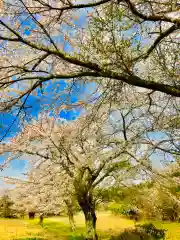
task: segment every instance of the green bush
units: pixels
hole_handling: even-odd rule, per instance
[[[150,236],[154,237],[156,239],[165,239],[165,235],[166,231],[165,229],[159,229],[155,227],[152,223],[147,223],[142,225],[138,225],[137,224],[136,229],[144,233],[146,233]]]
[[[117,203],[113,202],[108,205],[108,210],[112,212],[112,214],[117,215],[121,215],[128,216],[128,211],[131,207],[132,209],[132,206],[121,203]]]
[[[112,240],[161,240],[165,239],[165,231],[167,230],[161,229],[157,229],[152,223],[148,223],[150,224],[139,225],[134,229],[127,229],[122,232],[118,235],[113,236],[109,239]]]

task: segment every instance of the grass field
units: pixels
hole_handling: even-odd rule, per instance
[[[45,233],[44,231],[41,227],[35,226],[32,225],[25,221],[19,220],[0,219],[0,239],[3,240],[13,240],[26,239],[26,237],[32,238],[33,240],[33,237],[43,236],[44,235],[45,237]]]
[[[0,219],[0,240],[68,240],[81,240],[84,233],[84,217],[80,214],[75,217],[77,229],[74,233],[70,233],[68,219],[64,217],[56,217],[45,219],[43,226],[38,225],[38,220],[31,221],[25,220],[10,220]],[[98,232],[100,239],[109,239],[111,235],[117,234],[121,232],[125,229],[134,227],[133,221],[118,217],[119,216],[113,216],[107,212],[105,213],[99,213],[97,217],[98,217],[97,226]],[[157,227],[167,229],[167,235],[166,240],[180,240],[180,224],[176,223],[165,223],[153,222]]]

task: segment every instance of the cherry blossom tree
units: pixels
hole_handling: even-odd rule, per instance
[[[6,0],[1,11],[2,18],[0,22],[1,32],[0,38],[2,45],[0,75],[1,101],[1,111],[13,110],[16,116],[24,115],[30,107],[27,101],[31,95],[45,94],[47,86],[56,83],[53,87],[56,96],[53,100],[62,96],[64,92],[59,90],[58,85],[62,84],[59,80],[65,80],[72,83],[66,85],[64,91],[71,93],[71,88],[73,84],[94,82],[98,85],[96,90],[102,94],[98,102],[102,104],[105,100],[109,102],[121,101],[120,94],[128,89],[142,88],[140,94],[145,95],[145,101],[150,101],[150,106],[157,104],[157,91],[161,99],[169,99],[173,107],[177,108],[173,102],[178,101],[180,95],[179,84],[179,70],[178,66],[179,52],[179,4],[175,1],[151,1],[125,0],[119,1],[112,0],[92,1],[82,4],[77,1],[52,1],[18,0],[14,2]],[[80,102],[62,101],[59,107],[71,105],[86,105],[87,99]],[[131,92],[127,91],[125,95],[129,96]]]
[[[53,88],[55,95],[54,102],[65,93],[72,94],[72,86],[95,82],[94,93],[98,93],[95,99],[90,96],[74,103],[67,101],[58,102],[58,108],[52,106],[53,112],[59,113],[63,108],[83,106],[87,111],[87,116],[73,123],[63,124],[43,115],[38,120],[26,125],[22,132],[15,137],[9,142],[0,146],[0,153],[7,152],[11,153],[2,168],[15,158],[25,155],[36,156],[36,164],[40,166],[46,161],[59,165],[64,177],[70,184],[79,205],[85,216],[88,239],[96,239],[96,216],[95,211],[96,205],[94,197],[96,191],[105,186],[121,182],[136,176],[138,171],[140,176],[145,172],[152,173],[152,165],[149,160],[150,155],[154,152],[179,156],[179,98],[180,94],[178,61],[179,57],[179,6],[177,1],[151,1],[124,0],[120,1],[110,0],[91,1],[85,4],[72,1],[27,1],[18,0],[14,2],[8,1],[4,3],[0,24],[1,30],[0,38],[3,47],[0,72],[1,103],[0,103],[1,111],[13,110],[16,116],[25,116],[29,109],[28,98],[34,94],[41,98],[45,95],[46,89],[54,83]],[[152,139],[151,135],[162,131],[165,137]],[[59,80],[66,80],[66,87],[61,91],[59,87],[63,83]],[[88,105],[91,100],[94,107]],[[112,121],[106,121],[110,117]],[[82,26],[82,21],[86,22]]]
[[[87,239],[97,239],[96,226],[96,208],[99,192],[106,187],[110,187],[114,184],[119,184],[125,181],[132,181],[144,174],[151,170],[148,151],[144,155],[137,154],[138,145],[137,141],[142,134],[139,123],[132,135],[129,121],[125,122],[123,128],[118,130],[118,134],[116,134],[115,129],[110,129],[111,124],[106,124],[107,117],[106,110],[100,113],[95,115],[92,122],[92,115],[87,115],[74,122],[63,124],[49,117],[41,116],[37,122],[35,121],[26,127],[23,132],[15,137],[10,143],[1,145],[1,151],[11,152],[13,156],[17,154],[20,156],[28,155],[32,158],[31,162],[35,164],[39,178],[45,179],[46,175],[49,183],[54,174],[54,170],[48,174],[46,170],[49,164],[53,166],[58,166],[57,171],[62,177],[53,181],[60,188],[62,182],[69,183],[66,185],[71,186],[70,191],[70,196],[74,195],[85,217],[87,233]],[[46,163],[45,171],[42,171],[42,174],[38,174],[38,169]],[[68,190],[65,188],[65,196]],[[12,160],[9,158],[7,162]],[[43,176],[45,173],[45,178]]]
[[[31,169],[26,175],[26,180],[12,178],[10,177],[5,177],[4,181],[10,184],[16,186],[10,192],[11,197],[15,203],[14,208],[16,209],[20,209],[21,212],[34,212],[40,215],[40,220],[41,224],[44,216],[53,215],[66,214],[68,215],[71,228],[71,230],[75,230],[74,212],[77,204],[75,198],[72,187],[70,183],[60,167],[56,164],[46,161],[47,162],[42,162],[39,167],[35,162],[31,165]]]
[[[87,238],[92,239],[97,238],[96,229],[96,199],[95,195],[104,187],[122,183],[124,181],[133,181],[137,177],[142,179],[154,173],[151,161],[149,160],[152,154],[157,152],[163,154],[163,162],[167,153],[177,157],[179,153],[178,143],[179,139],[178,110],[178,98],[168,97],[155,91],[150,92],[124,84],[119,89],[119,83],[107,79],[102,83],[97,81],[98,90],[102,93],[100,103],[98,99],[91,105],[85,105],[86,113],[76,121],[63,123],[51,115],[44,113],[39,114],[38,120],[32,120],[30,124],[27,123],[22,132],[13,138],[8,143],[0,145],[0,153],[10,153],[8,158],[2,166],[2,168],[8,165],[13,159],[21,156],[28,155],[33,159],[32,164],[39,166],[48,161],[59,166],[64,178],[72,186],[71,190],[84,214],[87,228]],[[100,39],[101,36],[96,32],[95,24],[98,19],[94,18],[90,24],[96,33],[96,39]],[[110,14],[110,20],[106,19],[104,21],[109,23],[119,17]],[[151,135],[159,134],[161,131],[165,136],[158,135],[154,140]],[[92,42],[87,39],[87,43],[90,48]],[[59,112],[62,106],[58,106],[58,108],[53,110]],[[140,73],[147,78],[148,74],[145,72]],[[102,54],[104,50],[101,48],[99,54]],[[110,56],[108,54],[106,61]],[[107,41],[111,41],[108,37]]]

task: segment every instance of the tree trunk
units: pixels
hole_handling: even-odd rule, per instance
[[[28,215],[29,215],[29,219],[32,220],[35,218],[35,212],[29,212]]]
[[[71,229],[71,231],[75,231],[76,228],[75,223],[73,210],[73,206],[72,203],[67,200],[64,200],[65,203],[67,208],[67,212],[68,216]]]
[[[96,231],[96,221],[97,219],[95,211],[95,207],[92,200],[92,196],[90,195],[87,196],[82,198],[78,201],[81,208],[83,212],[85,217],[86,227],[86,240],[97,240],[98,238]]]
[[[68,210],[68,216],[71,229],[71,231],[75,231],[76,227],[75,225],[74,216],[73,212]]]
[[[96,222],[97,218],[96,217],[95,211],[92,211],[88,212],[84,212],[86,224],[86,235],[87,233],[86,238],[88,240],[96,240],[98,239],[96,231]]]
[[[44,217],[42,213],[39,217],[39,224],[42,224],[44,219]]]

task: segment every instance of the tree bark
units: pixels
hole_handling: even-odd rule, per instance
[[[74,215],[72,211],[70,209],[70,212],[68,208],[68,216],[70,225],[71,231],[75,231],[76,228],[74,219]]]
[[[97,220],[96,216],[95,211],[90,210],[92,211],[88,212],[90,211],[84,212],[86,224],[86,235],[87,233],[86,238],[88,240],[97,240],[98,238],[96,231],[96,220]]]
[[[71,203],[67,200],[64,200],[65,203],[67,208],[67,212],[69,220],[69,224],[70,224],[71,231],[75,231],[76,227],[74,218],[73,207]]]
[[[42,213],[39,217],[39,224],[42,224],[44,219],[44,217]]]
[[[32,220],[35,218],[35,212],[29,212],[28,215],[29,215],[29,219]]]
[[[98,238],[96,231],[96,223],[97,219],[95,211],[95,207],[93,202],[92,200],[92,196],[90,195],[86,195],[86,197],[81,197],[78,201],[81,208],[83,212],[85,217],[86,229],[86,240],[97,240]]]

